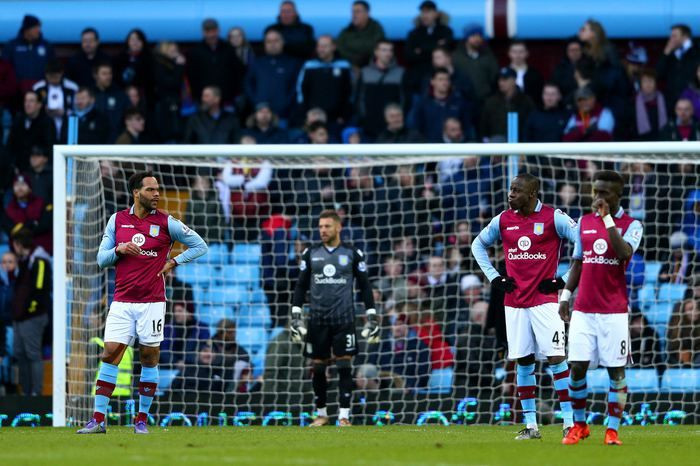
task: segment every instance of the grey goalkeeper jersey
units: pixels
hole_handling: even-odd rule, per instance
[[[353,283],[356,278],[366,309],[374,308],[373,296],[369,282],[364,254],[361,250],[353,248],[350,244],[342,243],[334,249],[328,249],[323,244],[315,245],[303,251],[300,266],[300,274],[294,293],[293,306],[303,307],[307,290],[309,290],[310,320],[315,323],[331,325],[338,325],[354,322],[354,290]]]

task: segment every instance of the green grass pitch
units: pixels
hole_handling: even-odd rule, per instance
[[[556,464],[564,466],[609,464],[616,465],[675,465],[696,464],[700,448],[700,426],[671,426],[623,427],[621,435],[624,445],[618,448],[602,445],[603,427],[593,427],[591,437],[577,446],[560,446],[561,431],[559,426],[543,426],[543,440],[519,442],[512,440],[519,426],[406,426],[375,427],[359,426],[342,429],[331,427],[315,429],[295,427],[172,427],[168,428],[150,427],[151,435],[136,437],[129,428],[114,427],[105,435],[78,436],[70,428],[1,428],[0,433],[0,465],[99,465],[248,464],[419,465],[540,465]]]

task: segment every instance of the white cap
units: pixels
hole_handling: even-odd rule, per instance
[[[462,277],[460,281],[460,288],[462,292],[463,292],[469,289],[476,288],[482,288],[482,283],[478,276],[474,274],[469,274]]]

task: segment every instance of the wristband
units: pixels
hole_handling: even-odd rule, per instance
[[[566,302],[568,303],[571,297],[572,293],[571,291],[567,289],[563,289],[560,296],[559,301],[560,302]]]
[[[301,307],[295,306],[293,306],[292,309],[292,314],[298,313],[299,314],[303,313]]]
[[[366,310],[366,315],[376,315],[376,309],[372,308]]]
[[[610,214],[608,214],[602,218],[606,229],[613,228],[616,226],[614,220]]]

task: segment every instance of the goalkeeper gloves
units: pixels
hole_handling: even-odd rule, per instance
[[[538,286],[539,292],[546,294],[550,294],[555,293],[559,290],[565,288],[565,281],[561,278],[554,279],[546,279],[541,282]]]
[[[507,277],[499,276],[492,280],[491,283],[492,287],[497,290],[503,291],[505,293],[509,293],[513,291],[517,288],[515,281],[512,277]]]
[[[369,344],[374,344],[379,343],[380,339],[380,330],[379,319],[376,313],[376,309],[368,309],[366,312],[366,316],[367,320],[361,333],[362,337],[366,339]]]
[[[307,333],[307,330],[304,323],[302,316],[302,309],[297,306],[292,306],[292,317],[290,327],[290,332],[292,341],[298,343],[302,343]]]

